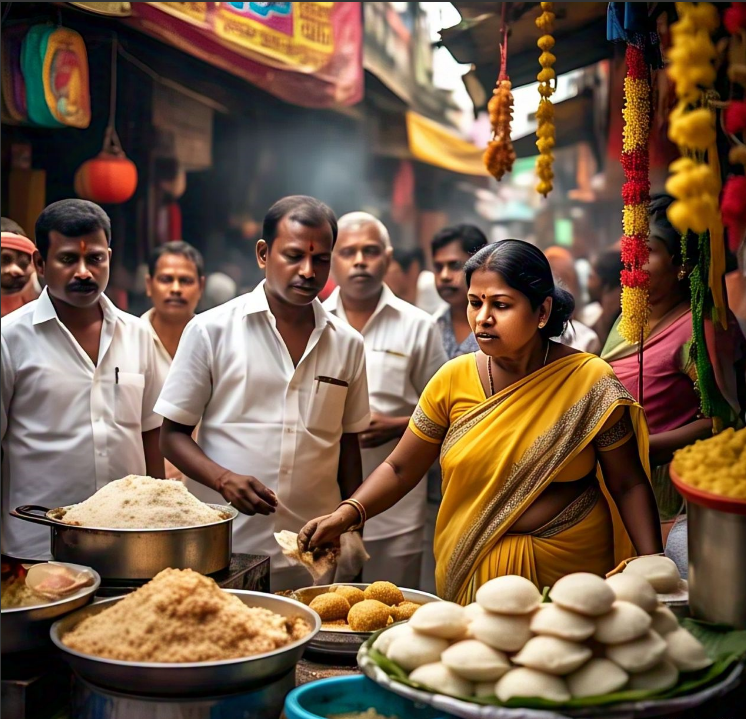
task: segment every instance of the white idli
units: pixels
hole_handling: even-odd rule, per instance
[[[676,592],[680,582],[680,575],[676,564],[666,556],[642,556],[630,562],[623,572],[644,577],[653,587],[657,593],[666,594]]]
[[[565,609],[554,603],[544,603],[534,614],[531,619],[530,628],[533,633],[540,635],[554,636],[572,641],[582,641],[589,638],[595,631],[595,621],[590,618]]]
[[[446,639],[438,638],[412,632],[412,634],[400,636],[392,641],[388,648],[387,657],[407,671],[411,671],[423,665],[439,661],[443,651],[448,648],[449,643]]]
[[[447,648],[441,655],[441,662],[462,678],[472,682],[495,682],[510,669],[510,662],[505,654],[487,645],[480,641],[471,639],[458,642]]]
[[[375,649],[384,655],[387,656],[391,643],[397,638],[401,636],[411,636],[414,632],[414,630],[406,624],[398,624],[382,632],[374,642],[373,647]]]
[[[461,697],[471,697],[474,692],[474,685],[460,677],[450,669],[440,662],[420,666],[409,675],[410,680],[428,687],[438,693]]]
[[[624,687],[628,680],[628,674],[612,661],[604,658],[592,658],[579,669],[569,675],[566,679],[571,695],[578,698],[597,696],[613,693]]]
[[[674,631],[678,630],[680,626],[675,614],[666,605],[661,605],[654,610],[651,615],[652,619],[652,629],[662,636]]]
[[[671,688],[678,682],[679,672],[675,665],[669,661],[665,660],[650,669],[642,672],[631,675],[629,688],[633,690],[656,691],[664,691]]]
[[[651,616],[638,605],[625,601],[616,601],[608,613],[596,618],[596,627],[593,637],[598,641],[604,644],[619,644],[634,640],[643,635],[650,629],[652,622]]]
[[[530,615],[516,615],[494,614],[485,612],[483,616],[476,618],[469,626],[469,632],[476,639],[483,642],[493,648],[507,652],[515,652],[520,650],[531,637],[530,622]]]
[[[587,646],[551,636],[536,636],[529,640],[518,654],[512,657],[512,661],[517,664],[550,674],[560,676],[568,674],[580,668],[592,655],[592,650]]]
[[[588,616],[594,617],[607,613],[611,608],[616,597],[611,587],[600,577],[590,573],[581,572],[567,575],[558,580],[552,588],[549,596],[553,602],[566,609]]]
[[[651,630],[643,636],[631,641],[622,644],[608,645],[606,649],[606,656],[620,666],[629,673],[634,673],[646,671],[660,662],[665,656],[667,644],[658,634]]]
[[[487,611],[503,614],[528,614],[534,611],[541,602],[541,594],[534,584],[526,578],[515,575],[506,575],[488,581],[476,591],[476,602]]]
[[[564,679],[529,668],[518,668],[510,671],[499,680],[495,689],[496,695],[501,702],[506,702],[512,698],[518,697],[523,698],[541,698],[558,702],[567,702],[571,697]]]
[[[664,638],[667,645],[666,658],[671,662],[682,672],[696,671],[711,665],[712,661],[708,656],[704,647],[697,639],[681,626],[678,630],[668,633]]]
[[[464,609],[467,619],[470,622],[479,617],[483,615],[485,611],[478,603],[474,602],[465,606]]]
[[[466,633],[468,622],[464,607],[455,603],[442,601],[444,602],[434,602],[422,605],[409,620],[409,626],[421,634],[450,640],[463,638]]]
[[[658,605],[657,595],[655,590],[651,584],[643,577],[635,574],[625,573],[619,573],[608,578],[606,582],[613,590],[617,600],[627,601],[637,605],[645,611],[649,613],[654,611]]]

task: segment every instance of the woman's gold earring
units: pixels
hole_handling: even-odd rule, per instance
[[[687,273],[685,268],[686,267],[682,266],[679,271],[678,274],[678,279],[679,281],[683,281],[687,277]]]
[[[543,321],[541,321],[538,326],[539,329],[543,329],[546,323]]]

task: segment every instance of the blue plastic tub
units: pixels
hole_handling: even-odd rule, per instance
[[[417,704],[384,689],[366,677],[359,675],[353,675],[316,681],[296,688],[287,696],[284,709],[287,719],[325,719],[330,715],[365,711],[372,708],[385,717],[395,716],[399,719],[456,719],[452,716],[424,705]]]

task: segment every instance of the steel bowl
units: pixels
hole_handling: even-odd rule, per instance
[[[0,622],[1,648],[3,654],[35,650],[50,647],[50,626],[57,620],[90,602],[101,584],[101,578],[97,572],[89,567],[76,564],[59,563],[79,571],[85,570],[90,572],[94,578],[93,584],[82,588],[70,596],[53,602],[23,607],[2,609]]]
[[[94,567],[104,579],[128,579],[149,580],[165,568],[192,569],[202,574],[213,574],[229,566],[232,549],[232,523],[239,513],[232,506],[209,504],[213,508],[225,514],[225,519],[211,524],[176,528],[138,529],[84,527],[63,523],[60,518],[69,507],[50,509],[36,505],[23,505],[10,512],[13,517],[51,527],[51,553],[55,560]]]
[[[51,640],[62,652],[63,658],[82,679],[94,685],[123,693],[154,697],[170,697],[219,696],[266,685],[267,681],[287,674],[302,657],[305,647],[318,633],[321,625],[320,616],[301,603],[287,598],[252,591],[234,590],[223,590],[235,595],[247,606],[265,608],[285,617],[301,617],[307,621],[312,630],[303,638],[274,651],[249,657],[218,661],[185,663],[151,663],[114,660],[85,654],[71,649],[62,642],[62,637],[87,617],[100,613],[124,598],[120,597],[100,602],[80,610],[54,623],[50,631]]]
[[[374,633],[355,631],[347,627],[324,626],[322,622],[321,632],[308,644],[308,657],[324,661],[355,663],[359,647]],[[315,597],[328,592],[331,587],[342,584],[363,590],[371,585],[363,583],[338,583],[334,585],[319,585],[295,590],[288,596],[308,606]],[[421,604],[442,601],[439,597],[422,591],[400,588],[405,601],[411,601]]]

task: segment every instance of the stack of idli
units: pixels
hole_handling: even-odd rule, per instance
[[[503,576],[487,582],[476,592],[476,602],[465,607],[449,602],[426,604],[408,622],[382,632],[373,647],[407,671],[410,679],[439,693],[462,697],[496,697],[502,702],[518,698],[542,698],[558,702],[610,694],[624,689],[664,691],[678,683],[679,673],[701,670],[712,663],[699,641],[680,625],[671,610],[659,603],[657,594],[673,584],[669,566],[657,561],[649,565],[655,584],[644,574],[645,566],[604,579],[589,573],[575,573],[559,579],[549,593],[550,602],[542,603],[542,596],[532,582],[519,576]]]

